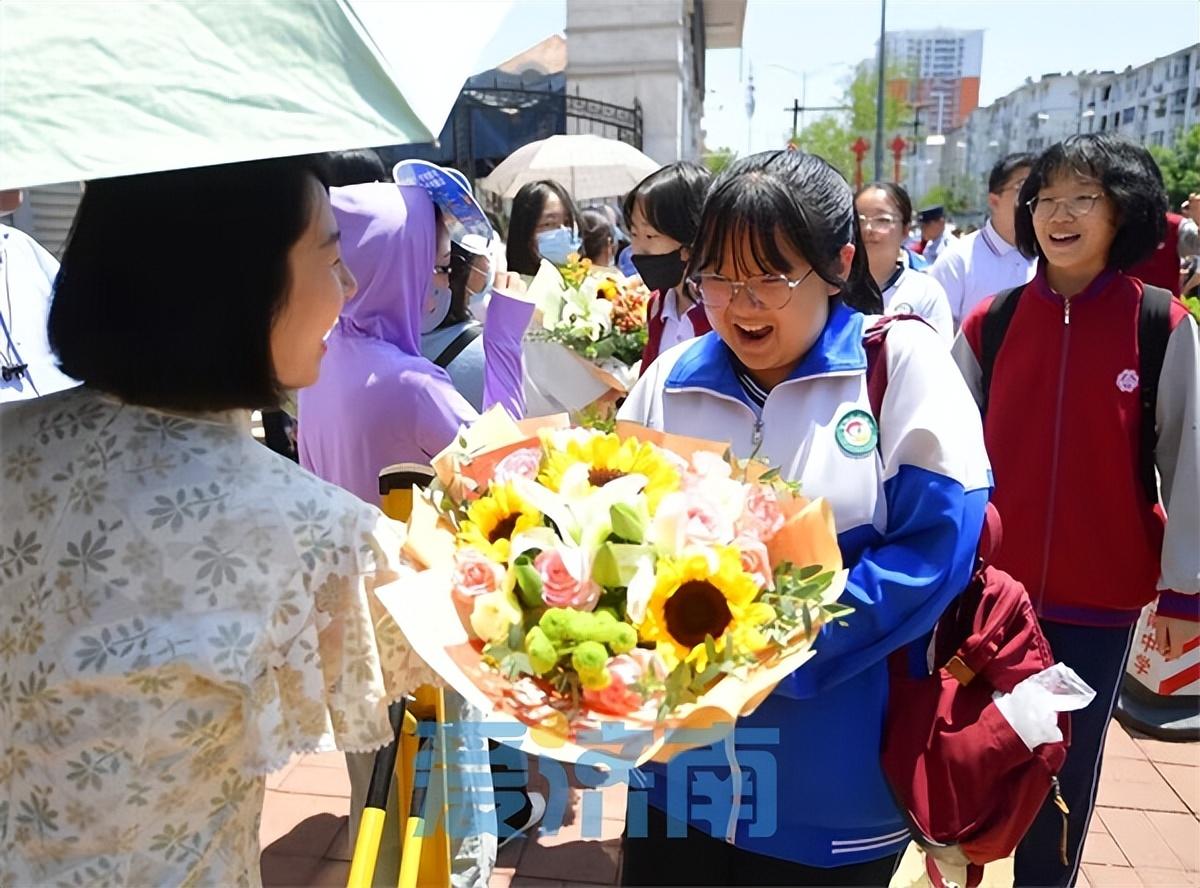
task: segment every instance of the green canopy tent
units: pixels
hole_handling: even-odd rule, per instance
[[[172,0],[168,2],[104,2],[100,0],[5,0],[0,5],[0,190],[312,152],[432,140],[443,126],[462,85],[512,4],[507,0],[405,0],[399,3],[364,0]]]

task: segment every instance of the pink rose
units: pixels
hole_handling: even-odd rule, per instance
[[[768,541],[782,529],[785,520],[778,503],[778,498],[775,491],[767,486],[751,485],[747,487],[744,509],[738,521],[738,531],[742,534],[756,537],[764,542]]]
[[[732,523],[722,512],[718,505],[694,489],[687,494],[687,519],[685,533],[685,543],[705,546],[726,544],[730,543],[734,535],[734,529]]]
[[[730,479],[732,472],[731,466],[721,456],[705,451],[698,451],[692,455],[690,467],[685,465],[687,470],[682,474],[682,488],[688,492],[703,490],[706,484],[712,481],[720,481]]]
[[[766,545],[755,537],[741,536],[734,540],[733,545],[739,552],[743,569],[754,578],[757,585],[761,588],[770,590],[774,588],[773,573]]]
[[[524,448],[513,452],[504,457],[496,466],[493,479],[494,483],[507,483],[516,478],[523,478],[531,481],[536,480],[540,470],[542,455],[539,448]]]
[[[534,561],[534,566],[543,582],[542,599],[548,606],[570,608],[583,611],[593,611],[599,601],[601,590],[587,575],[582,550],[570,550],[566,553],[558,549],[549,549],[541,552]]]
[[[469,602],[478,596],[494,592],[502,587],[505,573],[503,568],[476,549],[467,547],[457,550],[454,557],[455,564],[452,582],[453,595],[461,601]]]

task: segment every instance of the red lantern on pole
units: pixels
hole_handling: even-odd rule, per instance
[[[903,153],[907,147],[907,141],[898,134],[889,145],[893,155],[894,161],[894,172],[893,181],[897,183],[901,182],[901,160]]]
[[[871,145],[861,136],[852,144],[851,149],[856,157],[855,186],[856,190],[860,189],[863,184],[863,171],[862,167],[865,154]]]

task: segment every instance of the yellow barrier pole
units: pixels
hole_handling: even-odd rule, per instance
[[[386,807],[396,760],[396,756],[405,717],[406,701],[402,700],[389,706],[389,716],[394,732],[394,741],[376,755],[363,812],[360,819],[359,829],[347,884],[349,888],[370,888],[373,883],[376,862],[386,816]]]

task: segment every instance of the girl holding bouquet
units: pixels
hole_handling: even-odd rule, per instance
[[[626,829],[624,883],[632,885],[886,885],[909,836],[882,775],[879,756],[888,691],[886,657],[909,645],[921,664],[932,625],[969,579],[989,491],[988,465],[976,410],[945,346],[930,327],[917,320],[894,322],[878,359],[886,361],[887,385],[877,417],[867,396],[864,334],[874,320],[848,307],[880,300],[860,242],[852,192],[842,177],[819,157],[779,150],[737,161],[714,181],[704,204],[687,272],[713,331],[665,351],[634,388],[619,417],[671,433],[729,441],[736,456],[763,458],[810,496],[830,500],[849,579],[841,600],[855,609],[844,625],[825,626],[815,644],[817,657],[783,681],[725,742],[634,773]]]
[[[549,179],[527,183],[521,188],[514,198],[509,224],[507,247],[507,261],[510,271],[529,277],[537,274],[541,259],[545,259],[558,267],[565,266],[571,253],[579,253],[581,245],[579,215],[570,195],[562,185]]]

